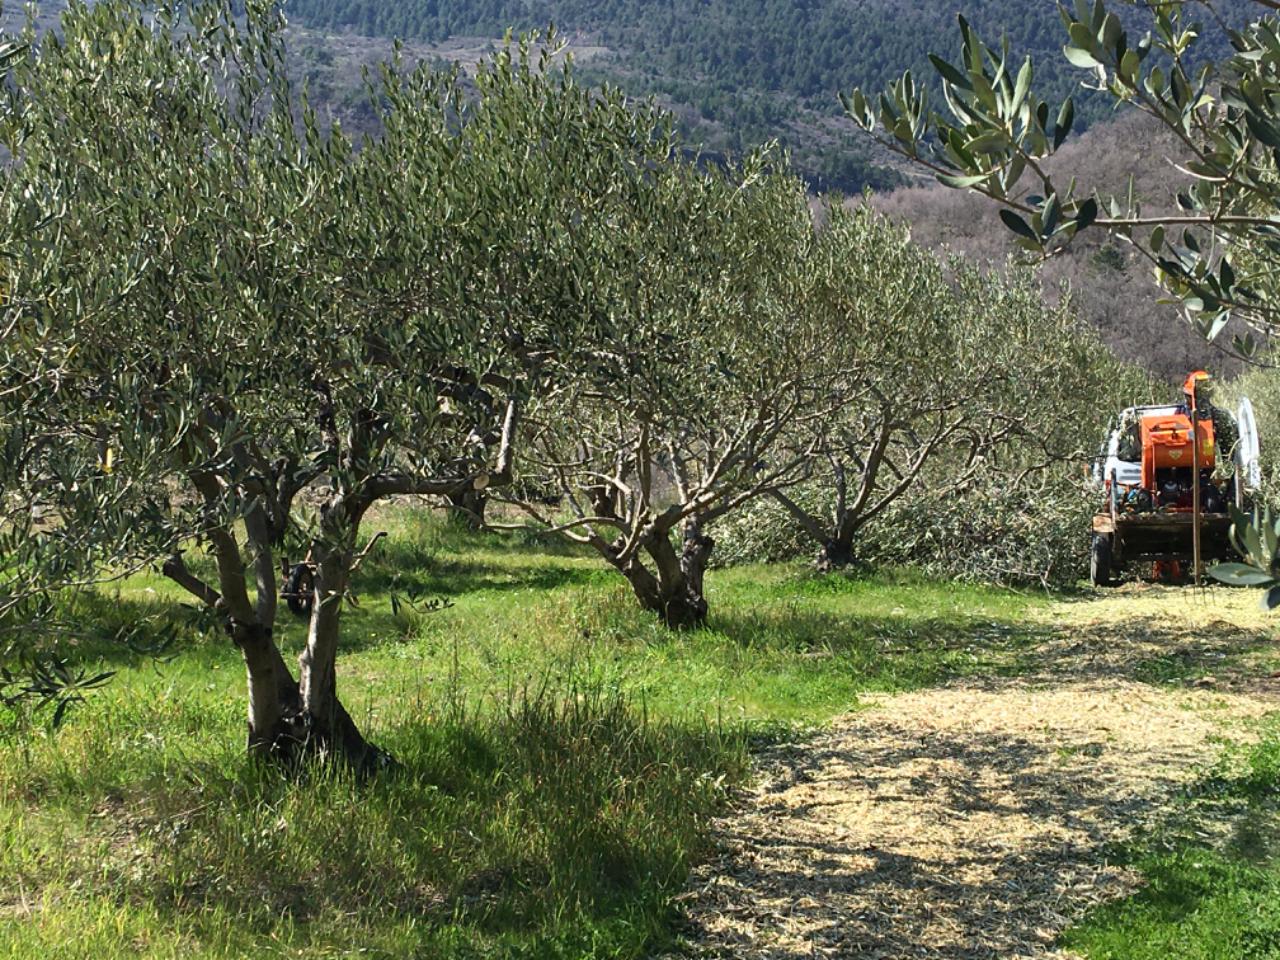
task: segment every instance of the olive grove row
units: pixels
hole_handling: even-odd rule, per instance
[[[708,614],[703,582],[717,520],[760,497],[784,504],[834,566],[855,557],[860,530],[923,476],[960,488],[994,467],[1015,474],[1089,446],[1077,419],[1060,415],[1080,398],[1102,394],[1116,373],[1064,304],[1047,308],[1031,281],[992,276],[924,254],[901,229],[864,210],[828,203],[817,214],[783,158],[764,151],[726,169],[691,161],[659,109],[577,85],[572,70],[528,42],[508,46],[473,77],[392,62],[368,82],[383,134],[359,144],[321,123],[285,76],[281,17],[271,4],[204,1],[158,12],[133,0],[72,4],[56,34],[6,37],[0,127],[6,161],[0,185],[0,274],[5,282],[0,351],[0,650],[31,642],[59,590],[155,567],[218,618],[247,665],[249,747],[282,758],[324,749],[367,771],[385,760],[343,709],[334,674],[343,614],[368,510],[385,499],[429,495],[479,513],[480,495],[509,504],[488,517],[579,541],[629,581],[639,602],[676,628],[700,624]],[[274,637],[282,558],[308,557],[315,572],[307,640],[295,672]],[[821,511],[787,497],[801,481],[828,493]]]

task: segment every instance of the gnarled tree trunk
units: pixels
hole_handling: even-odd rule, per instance
[[[393,763],[390,756],[367,741],[341,702],[337,692],[336,665],[342,607],[347,591],[353,558],[349,548],[335,547],[312,552],[316,562],[315,591],[306,647],[299,657],[299,682],[300,708],[293,722],[301,754],[321,756],[343,762],[359,775],[368,775]]]
[[[448,513],[450,520],[473,530],[483,529],[486,508],[488,499],[484,491],[469,488],[465,490],[449,494],[446,498],[450,508]]]
[[[821,545],[814,564],[819,572],[830,572],[843,569],[855,563],[856,557],[854,545],[858,533],[870,518],[892,502],[892,498],[886,498],[872,511],[863,511],[861,504],[873,492],[869,481],[855,504],[850,504],[847,499],[843,470],[837,464],[835,484],[836,504],[832,516],[822,519],[804,509],[781,490],[772,491],[771,495],[791,514],[808,536]]]
[[[246,664],[248,687],[248,747],[251,753],[263,759],[275,759],[293,754],[298,737],[296,719],[301,707],[299,688],[283,659],[273,637],[271,628],[257,623],[232,625],[231,636]]]
[[[832,538],[825,541],[819,551],[816,561],[816,567],[821,572],[829,572],[846,568],[854,563],[854,554],[851,539]]]
[[[217,530],[211,534],[224,592],[220,593],[192,573],[179,554],[172,555],[163,566],[164,574],[196,596],[221,617],[225,631],[242,656],[247,674],[247,746],[252,754],[266,760],[278,760],[296,755],[299,738],[297,720],[301,707],[299,687],[285,663],[274,638],[271,623],[263,614],[275,614],[275,597],[260,595],[256,606],[251,604],[243,585],[243,563],[239,549],[229,531]],[[274,579],[268,587],[274,592]]]
[[[627,579],[642,607],[659,615],[667,627],[674,629],[693,629],[705,624],[708,611],[704,590],[705,573],[715,541],[703,533],[699,525],[691,524],[686,528],[682,550],[678,555],[665,531],[654,535],[643,551],[652,559],[656,575],[635,558],[619,569]]]

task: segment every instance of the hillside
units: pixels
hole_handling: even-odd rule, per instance
[[[957,15],[965,15],[990,42],[1006,37],[1014,60],[1029,54],[1036,60],[1037,86],[1052,99],[1075,96],[1080,131],[1112,116],[1108,103],[1080,87],[1083,72],[1069,66],[1061,55],[1062,27],[1055,0],[712,0],[686,4],[648,0],[286,0],[291,25],[293,73],[308,83],[314,103],[356,133],[374,133],[361,72],[391,56],[393,39],[404,40],[407,59],[470,64],[494,51],[507,29],[519,32],[557,25],[586,82],[612,82],[634,96],[652,96],[675,114],[688,140],[712,154],[739,153],[771,139],[782,143],[813,190],[855,194],[869,186],[881,192],[919,181],[919,173],[870,143],[841,114],[836,93],[856,87],[882,88],[908,68],[927,80],[934,75],[926,56],[931,52],[952,56],[958,48]],[[1218,0],[1217,9],[1229,19],[1241,20],[1251,7],[1247,0]],[[21,25],[25,10],[12,4],[0,12],[0,22],[11,30]],[[49,26],[66,0],[41,0],[40,26]],[[1120,9],[1133,32],[1144,33],[1147,20],[1143,11]],[[1220,55],[1222,49],[1205,49],[1201,54]]]
[[[1221,375],[1238,371],[1239,363],[1202,339],[1182,318],[1179,307],[1161,301],[1164,295],[1153,279],[1150,264],[1127,245],[1110,239],[1105,233],[1088,233],[1040,269],[1047,290],[1069,289],[1082,315],[1096,327],[1117,356],[1146,368],[1169,382],[1180,381],[1189,369],[1204,367]],[[1180,147],[1168,131],[1139,114],[1130,113],[1094,127],[1063,148],[1048,167],[1067,177],[1076,176],[1082,192],[1097,191],[1103,196],[1126,195],[1132,178],[1133,191],[1151,212],[1170,207],[1181,176],[1169,162],[1151,163],[1152,158],[1178,157]],[[911,225],[913,238],[922,245],[999,265],[1018,252],[998,218],[996,207],[982,197],[929,182],[874,196],[871,202],[881,211]],[[1230,333],[1223,335],[1222,342],[1230,343]]]
[[[738,151],[775,137],[790,149],[798,167],[816,189],[856,192],[867,184],[881,189],[900,182],[892,162],[872,150],[840,117],[836,92],[860,85],[874,89],[885,86],[907,68],[929,77],[928,52],[952,53],[957,47],[956,15],[963,14],[991,41],[1007,36],[1013,57],[1035,56],[1041,88],[1056,100],[1075,94],[1082,127],[1107,116],[1107,105],[1079,88],[1081,73],[1061,58],[1062,28],[1055,0],[725,0],[676,5],[658,0],[549,0],[539,3],[511,0],[292,0],[288,9],[295,20],[318,30],[367,36],[394,36],[418,41],[447,59],[449,37],[498,38],[508,27],[521,32],[554,23],[576,46],[587,49],[587,74],[614,82],[636,95],[654,95],[676,112],[690,136],[714,151]],[[1134,29],[1146,23],[1141,12],[1127,15]],[[1221,4],[1228,13],[1245,8],[1242,0]]]

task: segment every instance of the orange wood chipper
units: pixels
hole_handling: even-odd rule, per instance
[[[1096,585],[1107,585],[1129,566],[1151,562],[1156,576],[1178,577],[1187,572],[1198,578],[1201,563],[1231,555],[1229,504],[1243,507],[1247,493],[1259,483],[1258,440],[1251,404],[1242,398],[1234,415],[1210,403],[1202,392],[1209,378],[1205,371],[1195,371],[1184,382],[1182,403],[1128,408],[1120,414],[1096,463],[1095,478],[1103,487],[1103,508],[1093,519],[1090,579]],[[1220,469],[1231,463],[1235,469]]]

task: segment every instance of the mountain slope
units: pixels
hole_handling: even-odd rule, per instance
[[[457,36],[500,37],[507,28],[520,32],[556,24],[565,35],[609,51],[591,59],[584,72],[592,79],[609,79],[635,95],[655,94],[680,117],[688,133],[711,150],[740,151],[774,137],[792,149],[797,165],[815,187],[856,191],[865,185],[891,187],[898,179],[883,168],[887,162],[841,118],[836,93],[857,86],[881,89],[908,68],[930,79],[929,52],[952,56],[958,48],[957,13],[966,16],[990,42],[1006,36],[1014,59],[1034,55],[1040,90],[1055,101],[1074,94],[1082,128],[1109,115],[1109,104],[1078,86],[1089,74],[1068,65],[1061,54],[1064,33],[1055,0],[697,0],[680,3],[664,0],[290,0],[289,15],[315,29],[418,39],[432,45]],[[1226,0],[1225,10],[1238,19],[1250,8],[1244,0]],[[1123,15],[1135,31],[1146,22],[1142,11],[1129,9]]]
[[[1168,300],[1154,280],[1152,266],[1131,246],[1090,230],[1040,268],[1042,280],[1051,298],[1067,288],[1081,315],[1098,329],[1103,339],[1118,356],[1147,369],[1171,383],[1180,382],[1189,370],[1203,367],[1220,376],[1236,372],[1240,363],[1205,341],[1183,318],[1179,307]],[[1176,209],[1174,196],[1187,180],[1166,159],[1182,156],[1182,148],[1172,133],[1138,112],[1130,110],[1113,121],[1097,125],[1064,147],[1048,166],[1057,178],[1077,177],[1081,192],[1123,197],[1131,187],[1149,213]],[[880,211],[911,226],[913,238],[922,245],[999,265],[1018,253],[1012,234],[1001,225],[995,204],[972,193],[927,183],[872,197],[871,203]],[[1236,329],[1232,326],[1220,339],[1227,345]]]

